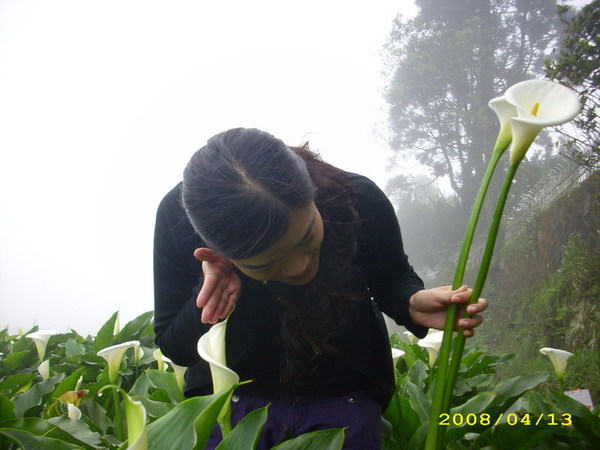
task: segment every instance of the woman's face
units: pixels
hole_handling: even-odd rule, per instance
[[[244,274],[259,281],[277,281],[292,285],[303,285],[308,283],[316,276],[319,266],[320,249],[324,234],[322,217],[313,202],[305,208],[293,212],[289,228],[281,239],[261,253],[251,257],[232,261],[235,266]]]

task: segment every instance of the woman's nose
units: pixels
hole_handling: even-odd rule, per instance
[[[294,257],[287,262],[282,268],[282,275],[286,277],[295,277],[300,276],[304,274],[308,268],[310,264],[310,254],[303,253]]]

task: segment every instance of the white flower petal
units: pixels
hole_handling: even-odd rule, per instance
[[[517,116],[510,118],[513,140],[510,152],[510,163],[514,165],[521,161],[539,132],[546,127],[560,125],[572,120],[579,112],[581,107],[577,94],[572,90],[562,85],[546,80],[537,79],[520,82],[508,88],[505,94],[504,98],[517,109]]]
[[[118,375],[121,361],[127,349],[131,347],[140,346],[140,342],[136,340],[137,341],[130,341],[108,347],[97,352],[97,355],[102,357],[107,361],[109,369],[109,379],[112,384],[117,384],[118,380]]]
[[[58,332],[54,330],[40,330],[29,334],[25,337],[31,338],[36,346],[37,351],[40,362],[43,361],[45,354],[47,344],[50,338],[51,337],[58,334]]]
[[[38,367],[38,371],[42,377],[42,380],[47,380],[49,377],[49,360],[44,360]]]
[[[198,344],[198,352],[202,358],[208,362],[210,366],[213,383],[213,388],[215,393],[220,392],[239,382],[239,375],[227,367],[226,362],[225,339],[227,319],[212,326],[211,329],[200,338]]]
[[[392,347],[391,350],[393,362],[393,364],[394,368],[397,364],[400,358],[404,356],[405,354],[405,352],[399,349],[395,348]]]
[[[545,347],[539,350],[543,355],[548,356],[551,361],[553,365],[558,379],[562,379],[565,373],[567,364],[567,360],[574,354],[567,351],[551,348]]]
[[[74,404],[68,403],[67,406],[68,416],[73,420],[78,420],[80,419],[82,414],[80,409],[76,406]]]

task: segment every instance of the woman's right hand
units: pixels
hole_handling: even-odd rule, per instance
[[[241,293],[241,281],[239,277],[233,269],[233,265],[230,260],[219,255],[207,248],[199,248],[194,251],[195,258],[202,262],[202,269],[204,277],[204,282],[195,304],[202,309],[201,322],[208,323],[214,324],[220,319],[224,319],[232,312]]]

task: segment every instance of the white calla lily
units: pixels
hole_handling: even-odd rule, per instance
[[[74,404],[68,403],[67,406],[68,417],[71,419],[76,421],[80,419],[82,414],[80,409],[76,406]]]
[[[223,321],[212,326],[209,331],[200,338],[198,344],[198,352],[202,358],[208,362],[210,366],[213,383],[213,388],[215,393],[220,392],[239,382],[239,375],[227,367],[226,361],[225,342],[226,328],[228,319]]]
[[[157,348],[157,349],[153,351],[153,355],[157,362],[157,369],[160,371],[167,371],[168,367],[167,361],[168,363],[171,360],[163,355],[161,350]]]
[[[504,98],[517,109],[516,117],[510,118],[512,133],[512,146],[510,150],[510,164],[517,164],[523,159],[530,146],[540,131],[546,127],[561,125],[573,119],[580,111],[580,103],[576,92],[562,85],[546,80],[537,79],[520,82],[508,88],[505,94]]]
[[[105,359],[108,363],[109,379],[112,384],[117,384],[120,366],[123,356],[128,348],[140,346],[140,342],[136,340],[137,341],[130,341],[108,347],[97,352],[97,355]]]
[[[403,333],[407,338],[408,339],[410,344],[414,344],[416,340],[416,336],[411,332],[407,330],[408,331],[404,331]]]
[[[391,350],[393,362],[393,366],[396,367],[397,363],[398,363],[399,359],[405,355],[405,352],[399,349],[395,348],[392,347]]]
[[[437,358],[437,355],[442,343],[443,335],[443,331],[437,331],[429,333],[425,338],[419,340],[417,344],[421,347],[425,348],[428,352],[429,356],[429,363],[430,367],[433,367]]]
[[[517,116],[517,107],[507,101],[505,96],[495,98],[488,102],[488,106],[495,112],[500,122],[500,131],[497,138],[496,148],[507,148],[512,139],[512,131],[510,119],[513,117]]]
[[[563,350],[545,347],[540,349],[540,353],[548,357],[552,363],[558,380],[561,385],[561,389],[564,390],[563,383],[565,373],[567,364],[567,360],[573,355],[573,353]]]
[[[29,334],[25,337],[31,338],[35,343],[39,358],[41,363],[44,360],[47,344],[50,338],[51,337],[58,334],[58,332],[54,330],[40,330]]]
[[[50,372],[49,371],[49,360],[45,360],[39,365],[37,370],[40,374],[42,378],[42,380],[47,380],[49,377]]]
[[[146,423],[147,413],[142,403],[131,399],[130,396],[123,393],[126,415],[128,439],[127,450],[144,450],[148,449],[148,432]]]

